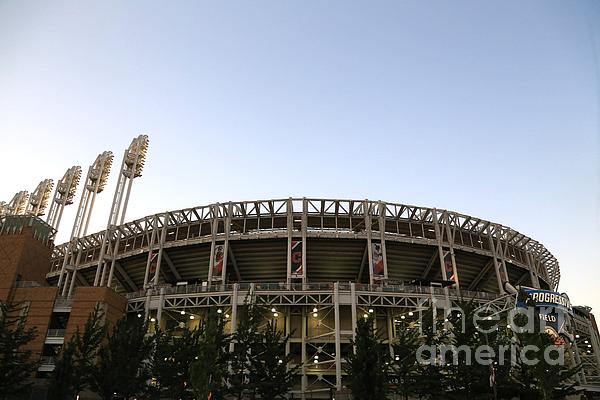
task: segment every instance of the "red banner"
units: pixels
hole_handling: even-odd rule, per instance
[[[291,278],[304,278],[303,255],[303,245],[302,241],[291,241]]]

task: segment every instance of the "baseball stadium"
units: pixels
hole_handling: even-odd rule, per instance
[[[52,307],[43,326],[48,331],[39,352],[41,372],[53,370],[48,346],[59,345],[70,328],[69,313],[82,312],[77,304],[84,301],[83,289],[91,289],[120,311],[155,322],[164,329],[192,328],[198,325],[209,308],[214,307],[227,319],[226,331],[235,332],[238,308],[251,296],[270,310],[269,316],[290,338],[286,351],[303,366],[293,393],[299,397],[328,398],[332,390],[343,390],[346,381],[344,366],[358,318],[374,314],[378,330],[392,343],[399,320],[416,320],[419,312],[428,307],[450,308],[462,299],[470,299],[499,314],[515,307],[515,297],[510,288],[523,287],[557,293],[561,274],[558,261],[542,243],[505,225],[448,210],[365,199],[286,198],[244,201],[231,201],[164,212],[131,221],[124,219],[133,181],[141,175],[148,138],[140,135],[125,152],[107,228],[91,235],[86,232],[95,196],[103,191],[112,164],[112,152],[101,153],[89,169],[69,242],[53,245],[63,207],[71,203],[82,169],[73,167],[59,182],[46,222],[36,217],[50,200],[51,188],[39,187],[26,201],[17,196],[5,205],[0,240],[28,231],[50,261],[41,279],[28,278],[28,271],[16,272],[11,285],[17,290],[52,289]],[[575,360],[583,366],[576,379],[581,386],[600,386],[600,349],[595,321],[588,307],[574,307],[568,323],[575,341]]]

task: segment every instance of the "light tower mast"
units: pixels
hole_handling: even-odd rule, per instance
[[[29,194],[27,191],[20,191],[13,196],[12,200],[8,203],[7,208],[6,215],[22,215],[24,214],[28,204]]]
[[[145,161],[149,141],[147,135],[140,135],[133,139],[130,145],[125,151],[113,200],[110,216],[104,236],[94,282],[94,286],[104,286],[106,275],[108,271],[108,277],[106,280],[107,287],[111,285],[115,264],[115,257],[119,247],[120,239],[120,234],[113,238],[116,226],[123,224],[134,179],[141,176]],[[106,270],[110,262],[110,271]]]
[[[72,204],[81,176],[81,166],[73,166],[66,171],[62,178],[58,183],[54,195],[54,197],[49,210],[47,221],[55,230],[58,230],[62,217],[65,206]]]
[[[40,182],[34,191],[29,197],[29,201],[25,213],[29,215],[38,216],[42,216],[47,206],[54,183],[51,179],[47,179]]]
[[[80,253],[77,248],[77,239],[85,235],[87,231],[91,217],[96,196],[103,191],[106,185],[112,164],[113,158],[113,154],[109,151],[105,151],[97,156],[93,164],[89,167],[85,181],[83,191],[69,241],[64,258],[63,264],[60,272],[58,284],[59,291],[62,285],[62,296],[66,294],[70,276],[70,294],[74,285],[76,274],[76,270],[80,260]]]

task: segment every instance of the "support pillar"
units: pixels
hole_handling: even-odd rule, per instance
[[[239,284],[235,283],[233,286],[233,290],[231,300],[231,313],[230,334],[233,335],[237,330],[237,316],[238,296]],[[229,347],[229,351],[231,354],[234,350],[234,343],[230,341]]]
[[[161,264],[164,244],[166,237],[168,222],[168,216],[165,216],[165,218],[161,234],[159,245],[159,250],[157,258],[156,269],[156,271],[153,284],[156,286],[159,282]]]
[[[356,339],[357,313],[357,309],[356,290],[355,283],[351,281],[350,285],[351,299],[351,308],[352,330],[352,338],[354,342]]]
[[[291,262],[292,252],[291,245],[292,247],[293,229],[293,202],[291,198],[289,198],[286,205],[287,223],[287,260],[286,265],[287,275],[286,281],[288,288],[291,283]]]
[[[302,255],[303,275],[302,280],[303,286],[303,290],[307,282],[307,275],[308,271],[307,262],[307,246],[308,248],[307,240],[308,218],[308,200],[305,198],[303,198],[302,229]]]
[[[385,203],[380,201],[378,205],[379,213],[379,222],[380,240],[382,251],[382,255],[384,267],[384,278],[386,282],[388,278],[388,272],[387,257],[385,237],[385,219],[386,207]]]
[[[372,239],[372,223],[371,219],[369,201],[365,200],[363,203],[363,209],[365,226],[365,230],[367,238],[367,251],[368,255],[369,277],[369,284],[372,285],[374,284],[373,258]]]
[[[306,308],[304,305],[302,308],[302,326],[301,333],[302,331],[301,342],[301,359],[302,363],[301,370],[302,375],[301,376],[301,390],[302,392],[301,397],[303,400],[306,398],[305,395],[307,388],[306,361],[307,363],[306,351],[306,347],[307,325]]]
[[[158,327],[160,328],[162,313],[164,305],[165,293],[165,288],[160,288],[159,297],[159,301],[157,310],[156,321]]]
[[[208,286],[210,287],[212,283],[213,277],[213,272],[215,252],[216,241],[216,237],[218,229],[218,211],[219,203],[211,206],[212,210],[213,217],[211,222],[212,226],[211,235],[212,233],[210,256],[209,260],[208,277]]]
[[[338,282],[334,282],[334,291],[333,295],[334,299],[334,310],[335,342],[335,355],[336,377],[336,390],[339,391],[342,389],[342,379],[341,372],[342,374],[341,359],[341,351],[340,322],[339,291]]]
[[[152,231],[149,246],[148,256],[147,259],[145,271],[143,288],[146,289],[148,285],[149,279],[149,273],[152,260],[152,255],[154,248],[154,244],[156,239],[156,235],[158,230],[158,216],[154,216],[152,227]]]

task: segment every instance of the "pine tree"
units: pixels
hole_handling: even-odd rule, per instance
[[[26,329],[25,324],[27,317],[27,308],[20,304],[11,304],[0,301],[0,399],[6,399],[18,396],[27,391],[32,384],[28,381],[36,367],[36,363],[31,360],[31,352],[23,349],[36,335],[36,331],[32,328]]]
[[[448,398],[473,399],[490,397],[492,390],[489,383],[490,377],[490,365],[480,365],[475,359],[476,350],[482,346],[488,346],[493,343],[492,333],[483,333],[489,330],[495,331],[496,321],[489,321],[485,320],[475,323],[476,305],[472,300],[469,301],[459,301],[460,311],[448,316],[451,328],[449,342],[455,347],[456,355],[449,352],[445,353],[447,364],[446,382],[450,391]],[[493,364],[494,360],[489,361]]]
[[[369,317],[359,320],[357,323],[355,340],[352,343],[355,348],[354,352],[349,354],[347,358],[346,370],[349,376],[349,387],[354,398],[364,400],[381,400],[385,399],[389,389],[388,369],[389,361],[388,347],[377,335],[373,317],[370,314]]]
[[[234,350],[231,356],[231,374],[228,381],[229,385],[227,392],[232,395],[237,399],[242,399],[245,394],[254,395],[257,389],[256,384],[257,382],[251,379],[253,377],[250,360],[253,356],[259,352],[259,345],[264,340],[259,328],[266,314],[266,310],[263,306],[255,304],[246,299],[245,304],[237,310],[240,317],[236,332],[233,334],[232,338],[234,345]]]
[[[97,357],[101,342],[105,337],[106,332],[103,322],[104,314],[99,304],[97,304],[85,323],[83,334],[78,327],[75,333],[68,343],[63,348],[62,354],[57,362],[53,374],[48,393],[50,399],[62,399],[68,394],[75,398],[81,391],[90,386],[94,367]]]
[[[220,314],[211,309],[208,313],[207,317],[202,326],[202,333],[198,341],[194,358],[189,371],[190,379],[196,398],[201,399],[207,399],[210,392],[215,399],[221,398],[225,391],[228,374],[228,364],[229,356],[228,349],[230,342],[230,336],[224,333],[225,322]]]
[[[272,400],[284,398],[292,387],[294,379],[298,374],[299,365],[291,367],[292,355],[286,354],[286,343],[289,341],[290,335],[285,335],[282,331],[278,330],[276,325],[273,321],[269,321],[266,328],[262,334],[262,341],[257,344],[256,349],[256,353],[249,358],[250,380],[254,385],[257,394],[264,400]]]
[[[421,339],[419,345],[434,352],[424,351],[420,356],[428,360],[418,360],[418,371],[415,378],[415,392],[419,398],[445,398],[447,389],[446,378],[446,366],[441,364],[436,351],[443,345],[447,343],[447,332],[443,330],[443,322],[439,321],[431,306],[424,312],[423,312],[419,321]]]
[[[403,399],[408,399],[415,391],[418,369],[416,358],[416,352],[420,344],[419,333],[418,329],[405,320],[401,319],[395,324],[396,330],[396,337],[392,346],[394,355],[391,361],[391,375],[395,378],[396,382],[395,392],[401,395]]]
[[[527,353],[527,358],[531,360],[535,360],[534,364],[530,365],[524,362],[521,357],[517,357],[517,362],[512,372],[512,376],[514,380],[519,386],[519,390],[521,394],[521,399],[540,399],[547,400],[556,398],[558,394],[564,396],[574,393],[574,382],[569,383],[568,380],[574,376],[582,367],[579,365],[571,367],[558,364],[554,365],[544,357],[544,353],[547,348],[554,345],[554,342],[550,335],[544,332],[532,332],[527,333],[515,333],[515,337],[518,348],[522,350],[526,346],[531,346]],[[565,345],[562,350],[566,353],[571,351],[569,347]]]
[[[185,400],[192,398],[193,394],[191,389],[189,373],[191,365],[195,360],[198,347],[202,333],[202,329],[184,329],[180,336],[174,336],[172,332],[165,332],[157,329],[153,337],[154,348],[150,363],[150,372],[156,385],[149,389],[156,389],[149,392],[158,399],[163,391],[171,398]]]
[[[147,361],[152,349],[152,337],[146,337],[147,324],[143,319],[135,318],[129,322],[126,315],[116,323],[108,337],[107,343],[102,346],[99,352],[99,359],[93,373],[92,388],[104,399],[111,399],[114,393],[128,399],[135,395],[143,390],[149,377],[149,369]]]
[[[517,346],[518,352],[529,346],[526,356],[529,360],[534,360],[533,364],[526,363],[520,356],[516,356],[516,364],[511,371],[511,377],[518,386],[522,400],[535,399],[541,399],[546,400],[573,394],[575,382],[568,381],[581,370],[581,365],[568,366],[560,363],[554,364],[544,356],[546,350],[555,344],[551,336],[545,332],[538,322],[540,318],[539,311],[532,299],[525,297],[526,293],[520,292],[519,297],[528,307],[532,307],[534,311],[533,320],[533,330],[521,332],[517,329],[512,334],[513,343]],[[527,322],[527,316],[520,314],[515,317],[514,322],[517,327],[524,327]],[[571,353],[571,347],[565,344],[562,349],[566,355]]]

